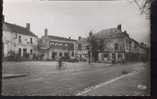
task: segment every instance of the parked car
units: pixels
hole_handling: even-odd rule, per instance
[[[84,58],[82,58],[81,57],[80,61],[84,62],[88,60]]]
[[[78,62],[80,61],[76,58],[74,57],[70,57],[72,58],[68,59],[68,62]]]

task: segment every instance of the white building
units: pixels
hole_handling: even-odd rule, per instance
[[[40,38],[39,45],[39,51],[41,56],[43,56],[42,59],[47,60],[47,59],[51,60],[55,60],[60,57],[75,57],[76,53],[77,46],[76,45],[76,40],[71,39],[70,37],[68,38],[51,35],[46,34],[49,32],[47,31],[49,30],[45,29],[45,35]]]
[[[26,55],[30,57],[32,57],[37,54],[37,49],[38,39],[36,35],[30,31],[30,24],[28,23],[27,22],[26,27],[24,27],[17,25],[5,22],[3,24],[3,53],[4,57],[5,57],[9,56],[11,52],[15,53],[17,55],[22,56],[22,57]]]

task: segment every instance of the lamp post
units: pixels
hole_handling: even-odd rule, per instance
[[[91,63],[90,60],[90,56],[91,58],[90,54],[90,50],[89,46],[87,46],[88,54],[88,61],[89,65]]]

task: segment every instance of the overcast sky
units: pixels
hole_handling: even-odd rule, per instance
[[[33,32],[40,37],[45,34],[44,33],[44,28],[48,28],[48,34],[51,35],[63,36],[67,37],[71,36],[74,40],[78,38],[78,36],[86,37],[91,29],[94,32],[101,31],[99,30],[115,27],[119,24],[122,24],[122,29],[127,31],[131,37],[138,41],[144,41],[144,43],[148,39],[150,34],[149,29],[149,20],[145,18],[145,16],[140,14],[140,12],[136,5],[133,3],[128,2],[128,0],[103,1],[59,1],[37,0],[4,0],[3,8],[3,13],[5,16],[5,21],[11,23],[17,24],[23,26],[25,26],[26,23],[30,23],[32,32]]]

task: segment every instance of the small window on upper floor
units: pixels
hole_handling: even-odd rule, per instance
[[[21,37],[20,35],[18,41],[19,39],[19,43],[21,43],[22,42]]]
[[[118,44],[116,42],[114,48],[115,46],[115,50],[118,50]]]
[[[32,43],[32,38],[30,38],[30,42],[32,45],[33,41]]]
[[[30,53],[32,56],[33,51],[34,50],[30,49]]]

